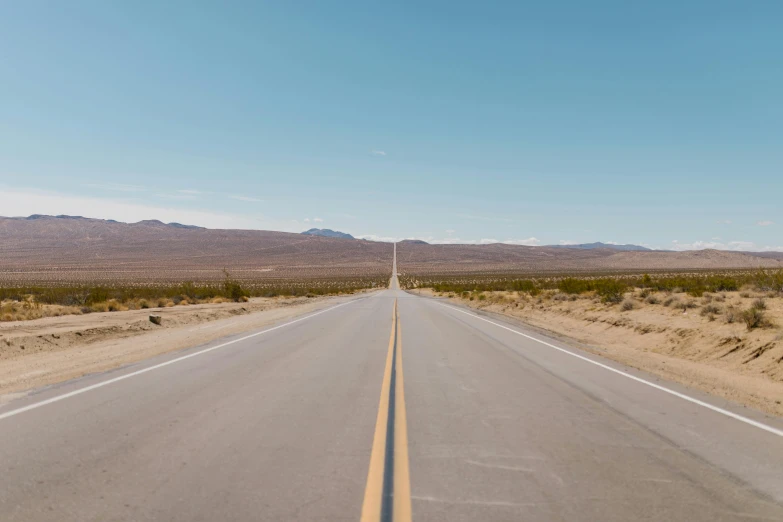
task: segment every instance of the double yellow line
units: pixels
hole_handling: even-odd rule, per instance
[[[367,481],[361,517],[361,522],[411,522],[411,503],[406,411],[405,406],[400,324],[398,316],[397,299],[394,303],[391,334],[385,368]]]

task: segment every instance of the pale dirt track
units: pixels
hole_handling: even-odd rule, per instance
[[[89,315],[52,317],[30,321],[0,322],[0,403],[7,401],[17,392],[65,381],[92,373],[105,371],[147,359],[154,356],[187,348],[200,344],[262,327],[341,302],[347,298],[255,298],[246,303],[207,304],[118,312],[94,313]],[[149,321],[149,315],[162,316],[162,323],[159,327]]]

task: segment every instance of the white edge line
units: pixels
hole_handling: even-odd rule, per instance
[[[489,323],[539,343],[617,374],[690,402],[763,430],[778,436],[783,437],[783,430],[781,430],[708,403],[638,377],[560,347],[554,345],[495,322],[458,308],[440,303],[437,304],[464,314]]]
[[[0,421],[7,418],[50,404],[94,390],[120,381],[152,371],[178,362],[210,352],[293,324],[316,316],[346,305],[367,299],[367,296],[359,299],[349,301],[288,322],[280,325],[211,347],[139,370],[82,388],[19,408],[0,414]]]

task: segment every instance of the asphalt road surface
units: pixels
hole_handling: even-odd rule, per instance
[[[448,521],[783,521],[783,423],[576,350],[511,323],[398,291],[394,277],[389,289],[367,297],[336,300],[323,310],[265,331],[227,339],[124,368],[51,387],[0,407],[0,521],[365,521],[388,520]]]

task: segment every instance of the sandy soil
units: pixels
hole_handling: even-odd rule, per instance
[[[660,304],[649,304],[636,292],[626,298],[634,303],[634,310],[622,311],[620,306],[605,304],[593,297],[581,297],[572,301],[564,295],[557,299],[552,292],[536,297],[508,292],[486,292],[484,300],[450,297],[461,304],[517,318],[530,325],[578,341],[588,350],[622,363],[780,417],[783,413],[783,297],[766,298],[766,315],[773,325],[749,331],[739,318],[735,323],[727,323],[728,309],[745,310],[760,294],[742,297],[736,292],[728,292],[710,299],[692,298],[683,294],[671,296],[659,294]],[[690,302],[697,307],[685,310],[661,304],[670,296],[682,302]],[[713,320],[699,312],[707,305],[716,306],[720,311],[713,315]],[[429,290],[416,290],[423,295],[437,295]],[[447,298],[448,294],[436,294]]]
[[[336,298],[325,297],[301,298],[255,298],[246,303],[207,304],[120,312],[95,313],[90,315],[52,317],[29,321],[0,322],[0,404],[18,395],[14,393],[79,377],[91,373],[105,371],[157,355],[198,345],[223,337],[256,329],[336,303]],[[162,316],[160,327],[149,321],[149,315]]]

